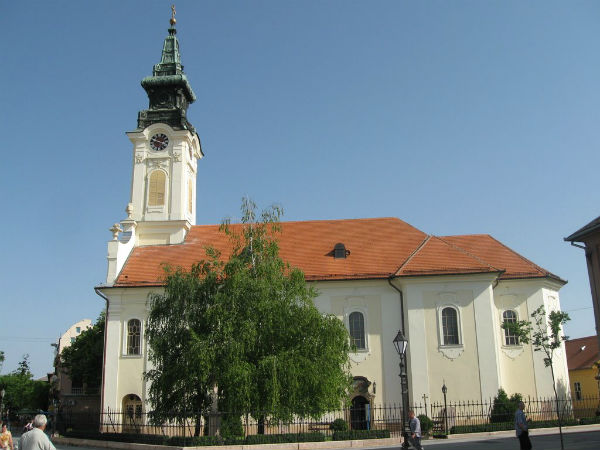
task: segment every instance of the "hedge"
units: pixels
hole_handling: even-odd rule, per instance
[[[346,440],[378,439],[387,438],[391,437],[390,436],[390,430],[351,430],[349,431],[335,431],[333,434],[333,441]]]
[[[514,430],[515,428],[514,422],[502,422],[500,423],[493,423],[473,425],[463,425],[451,427],[450,434],[460,434],[484,432]],[[547,420],[545,421],[541,421],[529,422],[529,429],[541,428],[558,427],[558,420]],[[567,419],[562,421],[561,426],[571,426],[580,424],[584,424],[576,419]]]

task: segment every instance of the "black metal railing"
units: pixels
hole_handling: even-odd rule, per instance
[[[57,418],[57,429],[62,435],[88,437],[95,435],[101,438],[119,440],[134,440],[138,442],[163,443],[178,438],[177,445],[182,445],[195,436],[230,435],[239,439],[257,435],[300,435],[318,433],[330,438],[335,433],[331,425],[338,419],[342,419],[350,430],[364,430],[368,431],[387,430],[392,437],[399,437],[402,433],[402,408],[400,404],[371,405],[367,403],[363,407],[342,409],[324,414],[317,419],[293,416],[288,420],[275,420],[268,412],[247,414],[204,411],[163,415],[166,419],[156,420],[151,412],[144,411],[140,404],[120,411],[115,410],[78,412],[62,408]],[[450,434],[513,429],[516,404],[494,407],[494,399],[484,401],[449,401],[445,407],[443,403],[415,404],[411,407],[417,415],[427,415],[433,424],[432,434],[446,433]],[[557,426],[559,415],[563,426],[589,423],[600,423],[600,397],[585,397],[579,400],[560,398],[557,405],[555,398],[524,398],[526,414],[531,421],[531,428]]]

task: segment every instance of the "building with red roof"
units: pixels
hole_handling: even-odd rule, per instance
[[[496,395],[499,388],[532,396],[549,396],[553,393],[551,377],[541,355],[500,328],[503,322],[525,319],[542,304],[549,310],[560,308],[559,290],[566,282],[486,234],[451,236],[432,236],[399,219],[385,218],[283,222],[278,239],[281,258],[304,272],[306,278],[319,292],[314,304],[323,312],[333,314],[345,323],[354,342],[362,343],[350,356],[353,375],[361,388],[351,394],[353,405],[399,403],[401,396],[398,368],[399,359],[392,341],[400,329],[408,339],[409,397],[416,402],[426,394],[430,402],[442,400],[441,385],[446,384],[450,400],[486,400]],[[108,268],[106,282],[96,290],[107,301],[105,358],[102,400],[104,410],[135,411],[145,408],[148,388],[141,374],[149,368],[144,336],[148,294],[162,289],[165,264],[187,269],[206,256],[205,247],[215,247],[225,259],[231,252],[230,242],[218,225],[196,225],[196,176],[203,153],[197,133],[185,117],[188,105],[196,98],[181,68],[178,42],[172,27],[165,41],[161,62],[154,66],[153,76],[142,80],[151,104],[138,115],[138,129],[127,134],[132,142],[133,180],[127,218],[112,226],[113,239],[108,244]],[[558,383],[569,386],[565,353],[554,362]]]

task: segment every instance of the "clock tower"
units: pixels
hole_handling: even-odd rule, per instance
[[[111,228],[113,240],[109,242],[108,256],[109,264],[107,283],[114,281],[132,248],[141,245],[176,244],[183,242],[187,232],[196,221],[196,188],[197,162],[203,155],[201,144],[195,129],[187,118],[187,107],[195,101],[196,97],[186,76],[183,71],[175,25],[174,8],[167,35],[164,40],[161,61],[153,67],[152,76],[145,77],[141,83],[149,98],[148,108],[138,112],[137,129],[126,133],[133,145],[132,154],[133,168],[130,201],[126,209],[128,217]]]

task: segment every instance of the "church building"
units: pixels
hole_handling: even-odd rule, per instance
[[[528,319],[532,311],[542,305],[549,311],[560,309],[559,290],[566,282],[486,234],[449,236],[432,236],[399,219],[387,218],[283,222],[279,240],[281,258],[304,271],[307,281],[319,291],[315,303],[321,312],[334,314],[345,323],[356,350],[350,356],[356,391],[350,396],[354,405],[401,403],[399,358],[392,341],[400,329],[408,339],[407,359],[410,402],[418,402],[426,395],[429,402],[442,400],[442,385],[447,385],[449,401],[478,401],[492,399],[499,389],[534,397],[553,396],[552,378],[540,354],[500,327],[502,323]],[[196,225],[196,180],[202,165],[203,152],[198,133],[187,118],[187,109],[197,99],[183,70],[173,17],[163,45],[161,60],[141,83],[149,98],[149,106],[138,114],[137,129],[127,133],[132,144],[132,183],[126,218],[112,227],[113,238],[108,243],[108,268],[106,282],[95,290],[107,301],[102,410],[139,411],[152,409],[146,401],[148,388],[142,374],[150,368],[145,336],[148,294],[161,291],[162,264],[187,268],[205,257],[204,246],[211,245],[227,254],[227,240],[217,225]],[[559,391],[566,393],[569,385],[565,353],[563,347],[556,353],[555,368]]]

